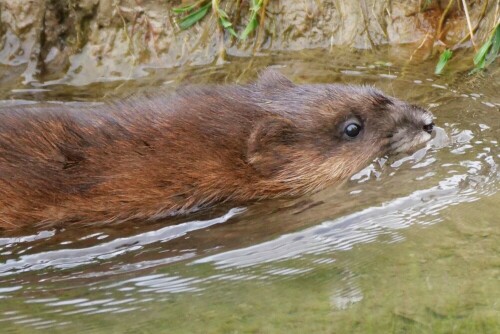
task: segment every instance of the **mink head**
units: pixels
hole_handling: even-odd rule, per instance
[[[261,108],[268,112],[268,116],[257,122],[249,137],[247,157],[252,166],[264,177],[271,181],[290,185],[291,192],[301,193],[312,191],[347,178],[369,164],[374,158],[390,154],[406,153],[414,150],[430,139],[433,128],[433,116],[429,111],[386,95],[374,88],[363,86],[349,86],[330,84],[304,85],[296,85],[278,72],[271,70],[266,70],[252,87]]]

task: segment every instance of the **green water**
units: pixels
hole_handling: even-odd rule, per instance
[[[407,64],[409,49],[393,48],[376,52],[314,51],[265,55],[251,59],[232,59],[224,65],[171,69],[143,69],[150,74],[140,78],[82,86],[63,84],[24,87],[15,80],[5,82],[0,91],[1,105],[37,100],[92,102],[111,96],[123,96],[155,86],[169,89],[185,83],[212,83],[249,82],[265,66],[274,65],[296,82],[333,82],[374,85],[388,93],[428,108],[436,115],[437,135],[427,147],[410,156],[375,162],[344,185],[303,198],[262,202],[243,208],[219,207],[185,218],[144,224],[59,230],[40,230],[4,233],[0,238],[0,325],[3,333],[30,333],[36,330],[54,333],[375,333],[500,333],[500,182],[498,141],[500,137],[500,83],[498,66],[479,76],[468,76],[465,64],[470,55],[458,60],[441,78],[433,75],[433,62]]]

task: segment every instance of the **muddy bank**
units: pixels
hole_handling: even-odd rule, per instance
[[[455,3],[446,11],[448,1],[386,1],[376,0],[350,1],[326,0],[304,1],[269,1],[260,28],[245,41],[237,40],[219,27],[216,18],[210,14],[190,29],[182,30],[178,26],[179,16],[171,11],[181,3],[159,0],[43,0],[31,1],[3,0],[0,4],[0,64],[11,67],[9,72],[19,74],[24,84],[38,82],[83,85],[98,81],[107,81],[144,76],[149,67],[173,67],[186,64],[195,65],[224,61],[234,56],[243,57],[269,52],[345,46],[360,49],[372,49],[380,45],[415,43],[418,58],[427,58],[436,47],[470,47],[467,24],[463,9]],[[474,39],[481,41],[491,29],[495,19],[496,1],[467,1],[472,24],[477,27]],[[244,1],[237,7],[237,2],[227,1],[220,4],[228,12],[237,31],[243,30],[248,20],[248,2]],[[0,82],[8,80],[4,75]]]

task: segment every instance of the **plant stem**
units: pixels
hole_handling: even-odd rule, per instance
[[[462,2],[466,16],[468,26],[470,35],[471,41],[476,52],[477,52],[477,47],[474,40],[474,34],[471,23],[467,5],[465,0],[462,0]]]
[[[443,13],[439,21],[437,30],[437,34],[436,36],[438,40],[440,40],[442,31],[442,27],[444,22],[451,7],[454,1],[455,0],[450,0]]]
[[[486,12],[487,7],[489,3],[489,0],[486,0],[484,4],[480,14],[478,20],[476,24],[472,30],[472,32],[475,32],[478,28],[480,23],[484,17]],[[471,31],[469,31],[469,33],[465,36],[457,43],[452,48],[452,50],[456,49],[456,48],[467,40],[471,35]],[[498,7],[498,3],[497,1],[497,5]]]

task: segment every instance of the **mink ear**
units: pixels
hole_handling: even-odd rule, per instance
[[[263,176],[268,177],[281,170],[283,166],[292,160],[293,151],[292,144],[296,142],[298,133],[294,124],[290,121],[281,117],[266,117],[257,124],[250,135],[248,142],[247,157],[249,164]]]
[[[263,88],[267,89],[286,88],[290,88],[295,86],[293,82],[292,82],[284,75],[280,72],[271,68],[267,68],[261,72],[257,81],[257,85]]]

